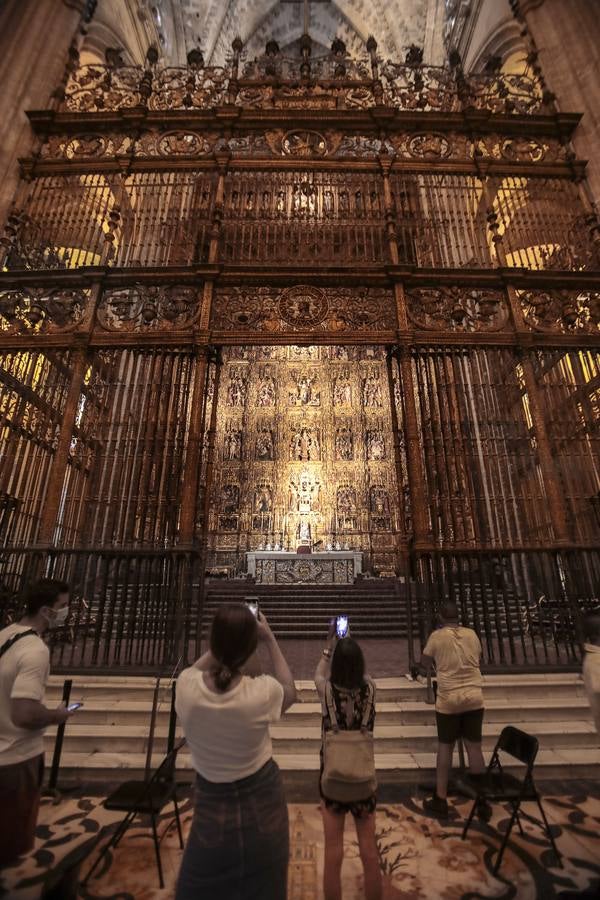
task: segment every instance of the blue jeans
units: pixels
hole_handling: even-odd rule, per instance
[[[255,774],[235,782],[221,784],[209,782],[198,775],[195,792],[193,821],[183,858],[176,891],[176,900],[286,900],[289,851],[288,815],[280,771],[275,762],[271,759]]]

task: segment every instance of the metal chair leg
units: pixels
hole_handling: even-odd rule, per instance
[[[100,863],[111,848],[116,847],[122,837],[127,829],[133,817],[129,812],[124,819],[120,823],[115,831],[110,837],[108,841],[104,846],[93,865],[81,883],[84,887],[92,875],[98,867]]]
[[[180,847],[182,849],[184,848],[184,844],[181,823],[180,816],[176,794],[176,788],[173,795],[173,799],[178,835],[179,835]]]
[[[467,819],[465,823],[461,837],[462,840],[465,840],[468,830],[470,826],[476,810],[480,798],[476,798],[472,806],[471,810]]]
[[[496,875],[499,869],[507,844],[514,825],[515,820],[518,815],[519,804],[513,807],[513,812],[506,832],[496,860],[492,874]]]
[[[563,867],[562,857],[558,849],[553,835],[540,799],[536,791],[536,801],[542,817],[547,835],[558,861],[560,869]]]
[[[157,832],[155,815],[152,812],[151,816],[152,828],[154,845],[157,865],[159,876],[160,889],[164,888],[164,883],[160,850],[160,846]]]

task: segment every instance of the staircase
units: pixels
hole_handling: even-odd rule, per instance
[[[379,578],[362,580],[349,585],[316,584],[265,585],[239,580],[208,580],[202,627],[204,635],[219,604],[231,601],[242,602],[245,596],[257,596],[262,610],[277,638],[321,638],[326,634],[329,622],[337,613],[349,614],[352,636],[358,639],[384,637],[388,638],[405,637],[407,633],[407,601],[402,586],[394,579]]]
[[[541,745],[537,763],[540,778],[600,778],[600,749],[580,677],[572,673],[555,674],[485,676],[486,715],[484,725],[484,750],[488,756],[504,724],[512,723],[538,737]],[[144,774],[154,680],[146,677],[74,677],[72,698],[84,700],[85,706],[70,720],[65,735],[61,774],[62,783],[76,779],[83,783],[112,782]],[[425,703],[425,688],[402,677],[377,680],[376,760],[381,784],[416,783],[432,779],[435,767],[436,737],[433,707]],[[274,754],[289,783],[314,792],[319,761],[320,733],[320,706],[312,682],[298,682],[300,699],[272,729]],[[157,717],[152,765],[157,766],[166,747],[170,691],[165,683]],[[59,703],[63,680],[53,676],[48,691],[48,704]],[[181,780],[192,779],[190,758],[184,746],[179,759]],[[47,759],[49,763],[55,735],[49,730],[46,737]]]

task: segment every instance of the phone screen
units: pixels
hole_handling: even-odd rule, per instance
[[[83,702],[75,702],[68,705],[67,709],[70,713],[77,710],[83,706]]]
[[[349,623],[349,619],[347,615],[338,615],[336,618],[336,633],[338,638],[342,638],[347,636],[348,629]]]
[[[259,606],[257,601],[248,601],[246,604],[254,616],[257,617],[258,615]]]

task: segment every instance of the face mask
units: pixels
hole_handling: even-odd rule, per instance
[[[64,625],[68,617],[69,613],[69,608],[70,607],[66,606],[56,611],[53,611],[53,615],[51,618],[47,616],[48,622],[50,628],[56,628]]]

